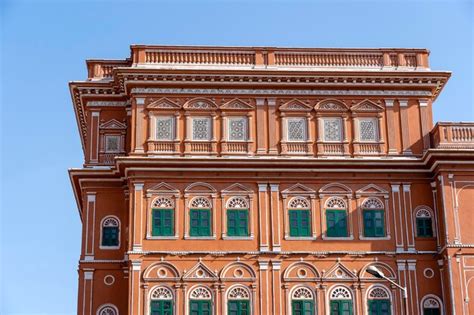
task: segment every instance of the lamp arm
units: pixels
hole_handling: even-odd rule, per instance
[[[385,276],[383,276],[383,278],[403,291],[404,295],[404,296],[402,297],[407,298],[407,292],[406,287],[404,287],[400,285],[394,281],[389,278]]]

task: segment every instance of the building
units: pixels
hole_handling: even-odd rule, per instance
[[[429,52],[424,49],[330,49],[254,47],[197,47],[132,45],[130,58],[123,60],[87,60],[88,80],[69,83],[84,153],[85,167],[69,171],[83,226],[79,271],[78,314],[110,315],[125,314],[308,314],[474,314],[474,210],[474,123],[432,122],[432,106],[451,73],[429,69]],[[407,305],[399,288],[366,272],[371,265],[408,290]]]

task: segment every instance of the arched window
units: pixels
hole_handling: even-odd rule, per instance
[[[212,295],[210,290],[204,287],[198,287],[191,291],[189,305],[190,309],[189,314],[192,315],[208,315],[212,314]]]
[[[174,203],[172,199],[168,197],[161,196],[154,199],[152,203],[152,236],[174,236],[174,218],[175,214]]]
[[[117,248],[119,247],[120,229],[119,219],[113,216],[108,216],[103,219],[101,224],[102,228],[101,239],[101,247]]]
[[[348,237],[347,218],[347,205],[343,198],[337,197],[330,197],[326,202],[326,226],[327,224],[326,236],[331,237]]]
[[[350,290],[345,287],[339,286],[333,289],[330,294],[330,315],[353,315],[353,309],[352,296]]]
[[[249,202],[243,197],[238,196],[230,198],[227,202],[227,235],[233,237],[242,237],[249,236]]]
[[[292,314],[299,315],[312,315],[315,313],[314,296],[313,292],[309,288],[305,287],[298,287],[292,292],[291,297],[291,304]]]
[[[163,286],[155,287],[151,292],[150,299],[150,315],[169,315],[173,314],[173,307],[174,309],[173,300],[173,295],[172,291],[168,288]]]
[[[441,309],[441,303],[439,299],[432,296],[425,296],[422,301],[423,315],[440,315],[442,314]]]
[[[391,315],[391,302],[389,292],[384,288],[379,286],[371,288],[368,292],[368,315]]]
[[[237,286],[229,290],[227,297],[228,301],[228,315],[250,315],[250,295],[249,291],[245,288],[241,286]]]
[[[196,197],[191,200],[190,205],[190,236],[196,237],[211,236],[211,203],[208,198],[202,197]]]
[[[428,210],[424,208],[422,208],[417,211],[415,215],[416,219],[417,235],[419,237],[433,237],[433,224],[431,211]]]
[[[111,304],[106,304],[101,306],[100,306],[97,311],[97,315],[117,315],[119,314],[118,310],[116,306]]]
[[[310,203],[307,198],[303,197],[295,197],[289,200],[288,206],[289,228],[290,236],[295,237],[307,237],[311,236],[311,222]]]
[[[376,198],[367,198],[362,204],[362,209],[364,229],[364,237],[383,237],[386,235],[385,228],[385,215],[384,206],[383,202]]]

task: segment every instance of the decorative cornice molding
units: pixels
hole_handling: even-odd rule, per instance
[[[86,106],[89,107],[126,107],[128,103],[127,101],[87,101]]]

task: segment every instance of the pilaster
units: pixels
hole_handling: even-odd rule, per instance
[[[267,100],[268,104],[268,129],[269,143],[268,154],[271,155],[277,155],[278,153],[277,143],[278,141],[279,131],[276,124],[277,124],[276,100],[275,98],[270,98]]]
[[[395,126],[395,125],[394,99],[387,99],[385,100],[386,112],[386,120],[388,139],[387,138],[388,144],[388,154],[391,155],[398,154],[398,151],[396,137],[396,133],[393,131],[397,130]]]
[[[271,233],[272,237],[272,250],[276,252],[282,251],[281,250],[281,213],[279,197],[279,184],[270,184],[270,189],[271,193],[270,198],[270,208],[269,206],[271,217],[271,225],[272,229]]]
[[[265,99],[261,98],[257,98],[256,101],[256,114],[257,118],[256,119],[257,122],[256,127],[257,153],[258,155],[266,154],[266,139],[265,108]]]
[[[270,223],[269,220],[268,198],[267,196],[268,184],[264,183],[260,183],[262,184],[258,184],[258,200],[259,208],[258,206],[259,222],[259,238],[260,240],[259,245],[260,251],[269,251],[269,227]]]
[[[143,213],[144,209],[143,204],[143,191],[144,183],[133,183],[134,188],[133,209],[133,222],[134,220],[132,235],[133,235],[132,244],[132,251],[142,251],[142,241],[144,237],[143,224]]]
[[[430,132],[432,125],[430,121],[428,105],[429,104],[429,100],[425,99],[420,99],[419,101],[418,99],[420,115],[421,131],[421,136],[423,140],[423,151],[429,150],[430,146]]]
[[[145,126],[144,122],[145,118],[144,108],[145,100],[144,98],[136,98],[135,101],[134,112],[133,110],[135,121],[135,138],[134,144],[133,153],[140,154],[144,153],[144,145],[143,147],[144,142]]]
[[[408,100],[399,100],[400,112],[401,127],[402,141],[402,153],[406,155],[411,155],[412,151],[410,147],[410,135],[409,131],[410,129],[408,115]]]

